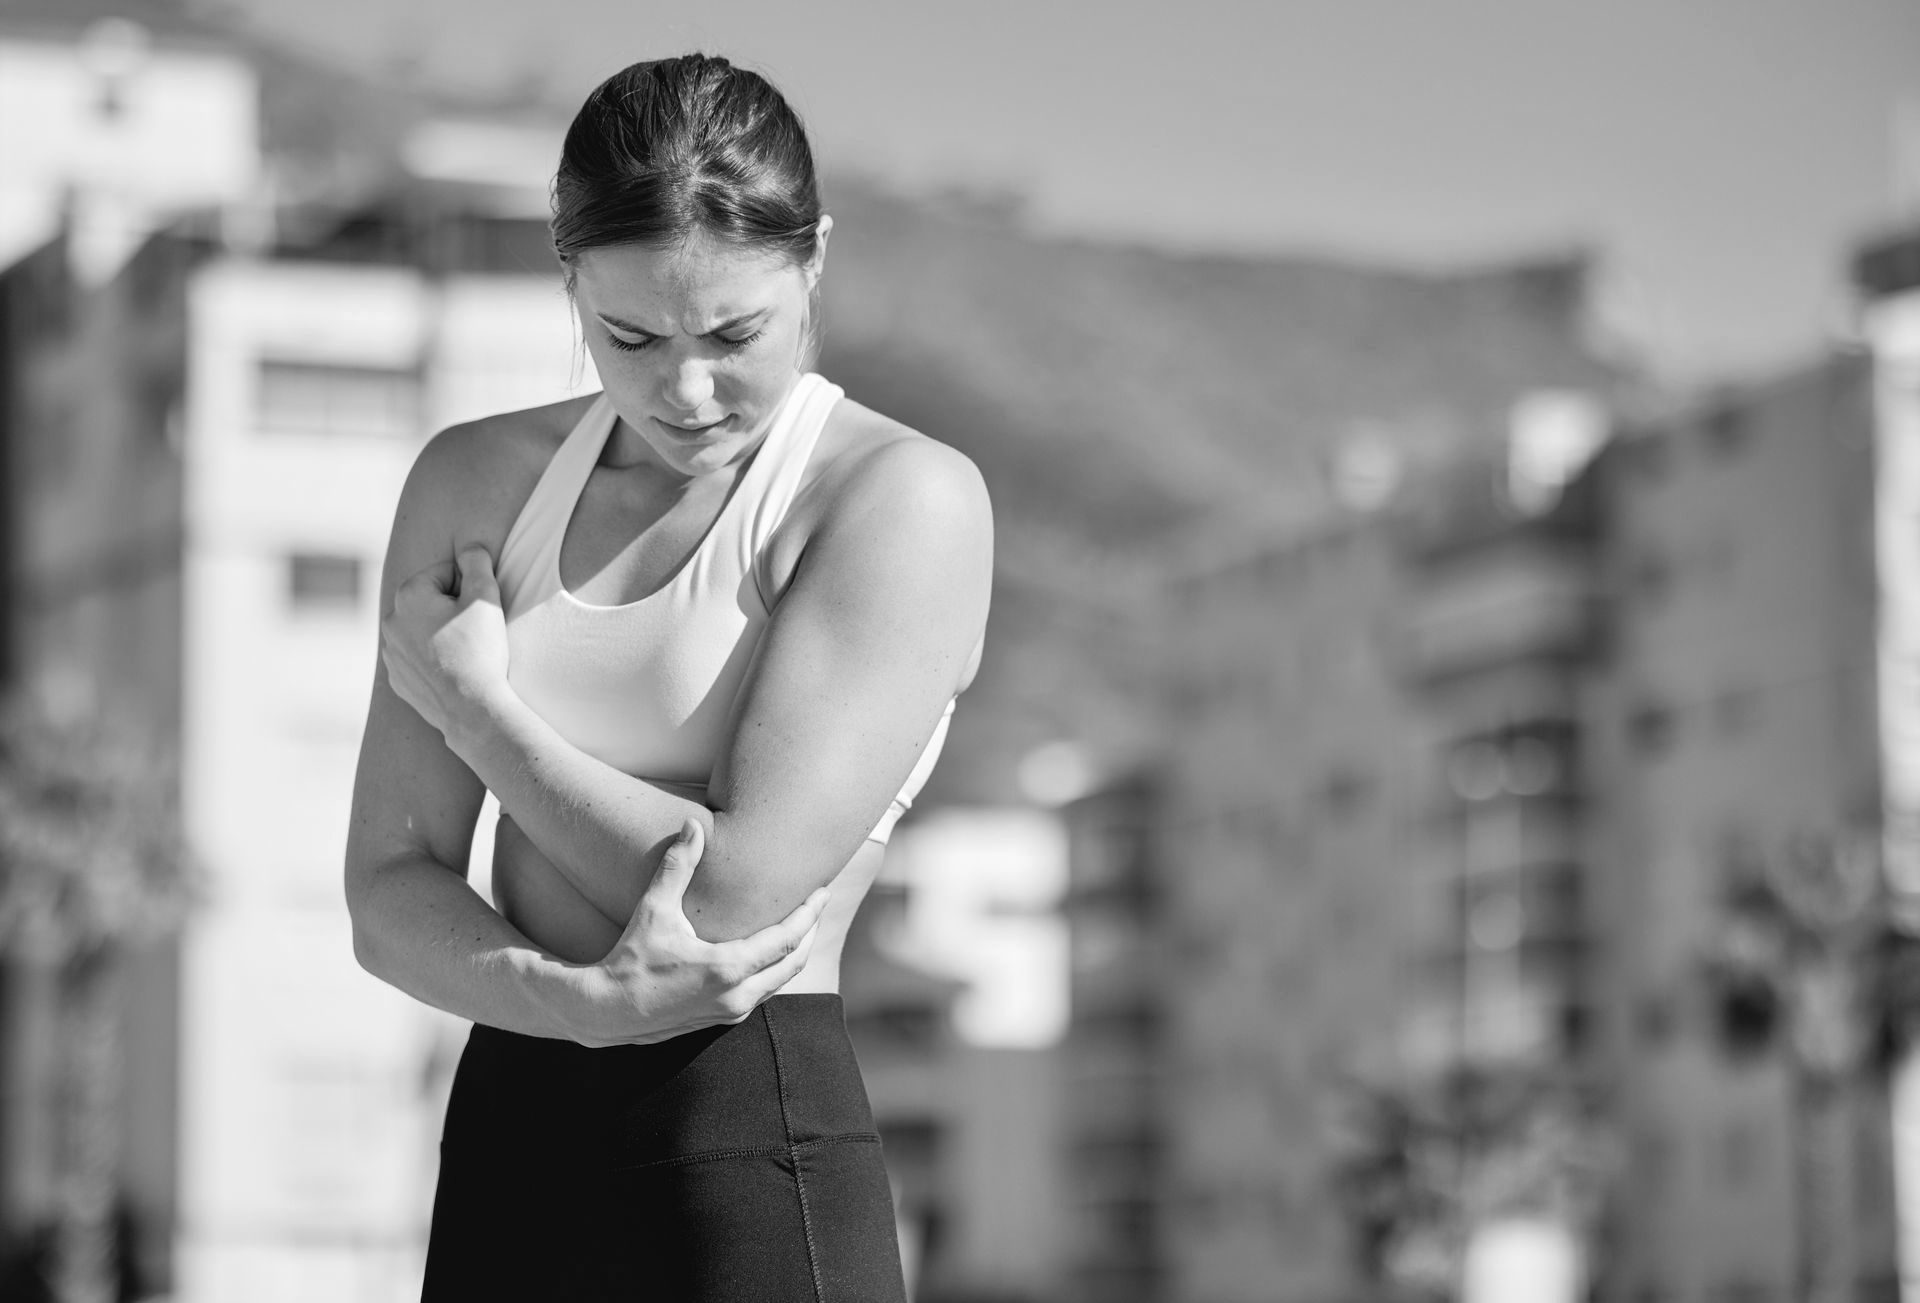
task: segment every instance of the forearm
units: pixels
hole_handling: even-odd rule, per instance
[[[504,811],[565,878],[608,919],[622,924],[632,913],[664,851],[689,817],[699,820],[712,843],[713,815],[704,805],[627,774],[578,750],[508,690],[475,707],[449,733],[447,743],[499,800]]]
[[[685,898],[685,911],[699,938],[712,942],[742,938],[783,918],[816,888],[827,884],[860,845],[864,828],[846,838],[845,852],[785,820],[777,828],[693,801],[616,769],[582,753],[509,691],[468,713],[448,738],[448,744],[493,793],[519,830],[599,912],[617,925],[629,918],[665,852],[690,817],[702,824],[705,851]]]
[[[398,858],[368,873],[350,901],[356,958],[370,973],[423,1002],[472,1021],[533,1036],[570,1040],[569,1017],[579,999],[578,967],[542,951],[490,907],[460,876],[423,855]]]

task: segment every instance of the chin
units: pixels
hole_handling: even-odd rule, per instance
[[[692,476],[710,473],[726,468],[739,458],[745,450],[731,441],[725,444],[692,449],[682,448],[663,450],[670,464],[683,473]]]

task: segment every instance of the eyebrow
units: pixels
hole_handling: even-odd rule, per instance
[[[705,334],[710,336],[734,329],[766,315],[772,309],[763,308],[723,321]],[[658,338],[662,337],[658,333],[606,313],[597,313],[601,320],[609,326],[628,333]]]

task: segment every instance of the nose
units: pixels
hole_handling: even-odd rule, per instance
[[[700,412],[712,397],[714,389],[710,367],[703,360],[690,358],[680,362],[669,370],[663,382],[662,397],[665,404],[672,410],[690,417]]]

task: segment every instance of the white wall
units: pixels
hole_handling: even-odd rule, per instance
[[[88,279],[103,280],[169,212],[230,204],[252,194],[260,174],[257,76],[242,59],[226,51],[143,45],[140,29],[123,22],[95,25],[92,37],[73,42],[0,36],[0,266],[10,262],[51,235],[64,192],[74,193],[76,258]]]

